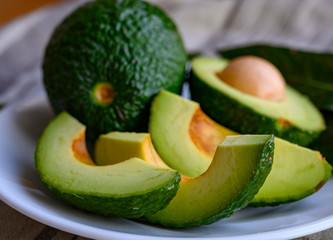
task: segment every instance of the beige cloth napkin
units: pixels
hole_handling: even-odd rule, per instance
[[[318,51],[333,51],[333,0],[208,0],[204,1],[200,0],[151,0],[149,1],[160,6],[175,20],[183,37],[188,53],[199,52],[212,53],[217,49],[249,42],[271,42],[306,49],[312,49]],[[0,106],[12,103],[30,95],[42,89],[40,67],[42,60],[44,48],[54,27],[62,18],[79,5],[85,2],[84,0],[71,0],[46,8],[24,17],[10,23],[0,29]],[[82,240],[83,238],[44,225],[26,217],[12,209],[0,201],[0,240],[31,239],[37,240],[76,239]],[[299,239],[333,239],[333,229],[308,236]]]

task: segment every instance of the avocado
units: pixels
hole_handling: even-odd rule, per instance
[[[327,124],[327,128],[324,132],[320,134],[318,138],[313,141],[309,146],[309,148],[314,149],[319,151],[326,157],[327,161],[331,164],[333,164],[333,116],[333,112],[331,111],[325,111],[323,110],[321,111],[324,117]]]
[[[290,47],[265,44],[252,44],[254,45],[238,46],[220,50],[219,53],[225,58],[232,59],[239,56],[248,55],[253,55],[262,57],[273,63],[281,72],[289,84],[302,93],[308,96],[320,109],[329,110],[333,110],[333,83],[331,76],[333,69],[333,56],[332,52],[322,52],[309,49],[307,50],[303,50]]]
[[[296,201],[304,198],[316,192],[330,179],[332,168],[330,164],[322,157],[321,153],[286,141],[276,137],[274,141],[275,142],[274,159],[272,169],[263,185],[260,189],[258,193],[251,202],[250,206],[272,206]]]
[[[193,177],[197,177],[207,170],[211,162],[218,144],[228,135],[237,134],[232,131],[219,125],[202,112],[198,103],[185,99],[178,95],[162,90],[154,99],[151,106],[151,111],[149,123],[149,130],[152,140],[157,152],[164,162],[172,168],[175,169],[185,176]]]
[[[240,91],[224,83],[216,74],[220,72],[228,65],[229,61],[225,59],[205,57],[197,57],[192,60],[192,76],[190,82],[190,86],[192,99],[200,103],[202,109],[208,116],[222,125],[240,133],[247,134],[273,134],[294,143],[306,146],[313,141],[325,128],[325,122],[323,116],[311,101],[307,97],[302,95],[290,86],[286,85],[285,92],[285,98],[280,101],[271,101],[258,98]]]
[[[138,158],[131,158],[116,164],[105,166],[96,166],[89,156],[85,147],[84,136],[85,126],[66,112],[62,112],[51,121],[44,131],[38,142],[35,153],[35,165],[41,179],[55,195],[69,204],[81,209],[104,215],[109,215],[121,217],[134,218],[149,214],[152,214],[164,208],[175,195],[179,187],[180,175],[174,170],[158,167],[144,161]],[[115,149],[114,155],[122,154]],[[129,152],[131,147],[129,144]]]
[[[187,58],[181,37],[174,23],[163,11],[152,5],[143,1],[123,0],[96,0],[81,6],[61,22],[54,32],[46,48],[43,65],[44,84],[51,104],[56,112],[67,111],[97,135],[113,131],[143,132],[147,130],[150,100],[161,88],[178,93],[181,89],[185,72],[185,66]]]
[[[212,223],[224,218],[231,216],[236,211],[247,205],[252,199],[261,187],[270,171],[273,160],[274,148],[274,137],[265,135],[238,135],[234,136],[229,136],[218,146],[214,157],[212,163],[206,172],[197,178],[192,178],[181,182],[180,187],[175,197],[172,199],[167,207],[153,215],[145,216],[148,221],[174,227],[189,227]]]
[[[164,161],[174,168],[187,176],[198,176],[203,173],[209,166],[214,156],[216,148],[228,135],[234,135],[238,134],[214,122],[201,111],[199,104],[193,101],[183,98],[178,95],[165,91],[161,91],[153,101],[149,127],[153,141]],[[331,167],[319,152],[286,141],[275,136],[274,160],[271,171],[265,182],[251,203],[252,206],[272,206],[291,202],[299,200],[308,196],[319,190],[329,178],[331,174]],[[183,175],[182,181],[188,178]]]
[[[94,159],[97,165],[101,166],[104,165],[109,165],[119,163],[125,160],[135,157],[139,158],[156,166],[165,168],[169,168],[161,159],[156,152],[151,140],[150,134],[148,133],[119,132],[111,132],[106,134],[100,135],[96,143],[95,148],[95,157]]]

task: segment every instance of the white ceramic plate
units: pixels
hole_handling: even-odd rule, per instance
[[[34,151],[37,140],[46,124],[53,116],[45,98],[44,93],[29,100],[11,106],[0,111],[0,198],[9,205],[26,215],[36,220],[59,229],[79,235],[96,239],[134,239],[138,240],[161,239],[183,239],[187,238],[196,239],[224,239],[245,240],[276,239],[288,239],[306,235],[333,227],[333,181],[331,180],[317,193],[299,202],[277,207],[257,208],[251,208],[243,209],[230,218],[211,225],[188,229],[177,229],[165,228],[119,218],[107,218],[88,213],[69,207],[56,199],[41,182],[34,166]]]

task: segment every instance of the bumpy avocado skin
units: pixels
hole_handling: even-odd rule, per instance
[[[180,36],[174,23],[159,9],[145,2],[129,0],[97,0],[88,3],[78,9],[66,18],[56,29],[46,49],[43,66],[44,82],[47,93],[52,106],[57,113],[64,110],[68,112],[98,134],[114,130],[121,131],[142,131],[147,129],[150,99],[162,89],[178,93],[181,89],[183,81],[187,56]],[[111,85],[114,91],[113,101],[107,104],[100,104],[94,97],[94,89],[98,83],[107,83]]]
[[[288,83],[302,93],[307,95],[319,108],[327,110],[333,110],[333,82],[331,78],[333,67],[333,54],[331,53],[317,52],[309,50],[298,50],[286,47],[269,45],[270,44],[257,44],[259,45],[242,46],[221,50],[219,53],[225,58],[232,59],[239,56],[248,55],[253,55],[262,57],[273,63],[281,72]]]
[[[235,100],[225,95],[217,89],[207,84],[192,72],[190,82],[191,98],[199,103],[204,112],[210,116],[214,120],[222,125],[227,127],[235,131],[246,134],[274,134],[274,135],[300,145],[306,146],[310,143],[320,134],[322,130],[312,131],[303,130],[292,125],[287,124],[277,119],[268,117],[261,114]]]

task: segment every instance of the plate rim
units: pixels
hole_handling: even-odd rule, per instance
[[[13,199],[4,193],[4,191],[0,189],[0,198],[4,203],[24,215],[36,221],[63,231],[89,238],[106,239],[113,238],[111,239],[128,240],[136,239],[137,240],[145,239],[149,240],[164,239],[171,239],[179,240],[187,238],[179,237],[153,236],[120,232],[98,228],[73,221],[64,217],[60,218],[58,216],[56,221],[51,221],[55,219],[48,213],[46,218],[40,211],[34,213],[34,209],[27,208],[18,200]],[[207,240],[216,239],[227,240],[225,239],[236,240],[266,239],[268,238],[272,240],[284,238],[295,238],[319,232],[327,229],[333,227],[333,212],[331,215],[313,222],[296,226],[284,228],[277,230],[263,232],[254,234],[237,236],[216,237],[206,238],[194,238],[200,240]],[[23,22],[29,19],[29,24],[33,25],[36,19],[34,14],[38,13],[40,18],[49,8],[43,8],[10,23],[6,28],[2,28],[1,31],[7,33],[18,28],[21,28],[27,25]],[[6,106],[0,110],[0,118],[23,102],[23,98],[21,100],[13,104]],[[2,35],[0,39],[8,44],[9,40]],[[103,235],[98,236],[92,232],[99,230]],[[67,225],[58,221],[60,220],[66,223],[72,223]],[[332,177],[329,181],[333,181]],[[0,54],[2,52],[0,47]],[[0,178],[0,184],[1,182],[1,176]],[[26,186],[20,186],[24,188]]]

